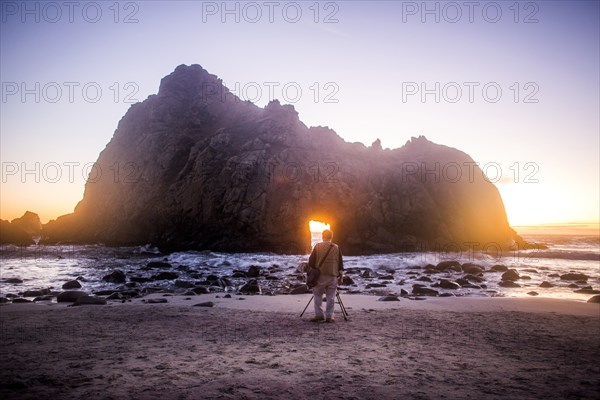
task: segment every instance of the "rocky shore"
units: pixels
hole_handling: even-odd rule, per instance
[[[301,269],[306,258],[299,256],[253,255],[233,255],[210,253],[179,253],[165,257],[134,255],[127,249],[96,261],[85,268],[66,266],[57,270],[57,277],[47,286],[41,286],[35,276],[18,276],[18,268],[6,262],[0,277],[0,303],[51,302],[73,302],[77,304],[103,304],[107,302],[121,302],[155,293],[192,296],[214,293],[248,295],[293,295],[309,293]],[[534,268],[526,266],[514,267],[501,264],[486,265],[474,262],[442,261],[436,264],[410,265],[400,265],[396,256],[376,258],[352,257],[347,258],[344,282],[340,289],[341,293],[396,297],[417,300],[431,297],[496,296],[537,296],[556,297],[557,293],[564,297],[569,294],[574,298],[598,301],[600,278],[577,271],[557,271],[545,266]],[[84,264],[85,257],[81,255],[72,262]]]

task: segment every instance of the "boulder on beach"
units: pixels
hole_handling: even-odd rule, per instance
[[[164,271],[159,273],[152,276],[151,279],[154,280],[173,280],[178,278],[179,274],[175,272],[168,271]]]
[[[448,261],[443,261],[437,264],[433,269],[442,272],[449,270],[456,272],[461,272],[462,270],[461,265],[458,261],[450,260]]]
[[[399,297],[395,295],[387,295],[379,298],[378,301],[382,301],[386,302],[391,301],[400,301]]]
[[[149,269],[171,269],[172,267],[173,266],[169,263],[164,261],[150,261],[152,262],[148,262],[146,266]]]
[[[504,280],[499,283],[499,286],[507,288],[518,288],[522,286],[518,284],[513,281],[509,280]]]
[[[77,289],[82,287],[82,285],[76,280],[71,280],[62,285],[62,289],[68,290],[69,289]]]
[[[600,295],[596,295],[587,300],[587,303],[600,303]]]
[[[290,292],[290,294],[294,295],[297,294],[302,294],[311,293],[311,291],[306,284],[302,284],[295,286]]]
[[[481,273],[486,269],[482,266],[477,264],[471,263],[463,263],[461,267],[463,272],[470,274],[477,274]]]
[[[562,280],[573,281],[586,281],[590,278],[586,274],[580,273],[568,273],[560,276],[561,281]]]
[[[263,268],[259,267],[261,266],[251,265],[246,273],[247,277],[255,278],[260,276],[261,270]]]
[[[431,296],[438,296],[439,292],[435,290],[425,287],[421,285],[413,285],[412,294],[418,295]]]
[[[107,282],[116,283],[125,283],[126,279],[125,273],[119,270],[114,270],[109,274],[104,276],[102,279]]]
[[[93,305],[106,305],[107,303],[106,299],[105,299],[98,297],[86,295],[85,296],[81,296],[76,299],[72,306]]]
[[[262,290],[256,279],[251,279],[251,280],[241,287],[239,290],[240,293],[248,293],[261,294]]]
[[[453,289],[451,290],[459,289],[460,287],[460,285],[458,283],[450,281],[451,280],[441,279],[438,284],[439,287],[445,289]]]
[[[550,288],[554,287],[554,285],[546,281],[543,281],[539,286],[539,287],[544,288]]]
[[[491,271],[496,272],[504,272],[508,271],[508,267],[504,265],[496,264],[498,265],[493,265],[490,269]]]
[[[509,269],[509,270],[503,273],[501,277],[502,281],[515,281],[519,279],[520,278],[520,274],[514,269]]]
[[[77,299],[81,297],[88,296],[88,294],[82,291],[70,290],[61,293],[57,295],[57,302],[73,302],[77,301]]]

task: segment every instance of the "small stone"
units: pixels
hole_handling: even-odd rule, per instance
[[[600,290],[595,290],[591,288],[581,288],[583,289],[575,290],[574,293],[583,294],[600,294]]]
[[[198,286],[191,289],[194,293],[198,295],[203,294],[207,294],[210,292],[208,288],[202,286]]]
[[[538,296],[539,294],[539,293],[535,291],[534,291],[527,292],[528,295],[533,296]]]
[[[23,298],[16,298],[11,301],[14,303],[31,303],[31,301]]]
[[[543,281],[539,286],[539,287],[544,288],[549,288],[554,287],[554,285],[546,281]]]
[[[227,299],[232,298],[231,294],[226,294],[222,297],[225,298],[229,298]]]
[[[346,275],[344,275],[342,281],[342,285],[351,285],[355,284],[354,280],[350,277]]]
[[[428,288],[425,287],[421,285],[413,285],[413,288],[412,293],[417,295],[434,296],[438,296],[439,292],[435,290]]]
[[[462,271],[461,264],[457,261],[443,261],[439,263],[433,269],[437,270],[438,271],[443,272],[447,270],[451,270],[456,272],[460,272]],[[426,268],[427,270],[427,265]]]
[[[258,283],[257,280],[253,279],[247,283],[238,290],[242,293],[254,293],[261,294],[262,292],[261,288]]]
[[[6,283],[17,284],[23,283],[23,280],[22,280],[18,278],[6,278],[8,279],[4,279],[5,284]]]

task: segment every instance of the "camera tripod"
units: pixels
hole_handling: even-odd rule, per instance
[[[348,319],[348,315],[347,310],[344,305],[343,303],[338,289],[336,287],[336,298],[342,312],[345,321],[349,320]],[[314,296],[315,295],[311,295],[309,301],[300,315],[300,317],[302,317],[308,307],[313,300]]]

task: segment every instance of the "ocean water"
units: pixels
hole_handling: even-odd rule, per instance
[[[304,282],[297,270],[299,264],[308,260],[308,255],[284,255],[269,253],[222,253],[207,251],[191,251],[163,254],[151,247],[106,247],[101,245],[33,246],[22,247],[6,245],[0,247],[0,297],[21,297],[24,291],[48,288],[56,292],[62,291],[61,287],[67,280],[78,279],[86,292],[110,289],[130,289],[124,285],[104,282],[101,278],[116,269],[124,271],[127,277],[149,278],[165,269],[147,269],[149,261],[165,261],[173,266],[169,269],[178,274],[178,280],[209,287],[211,291],[236,292],[249,278],[232,278],[235,271],[247,271],[251,264],[263,268],[259,280],[264,292],[287,294],[293,286]],[[502,273],[485,271],[479,288],[462,288],[455,290],[433,289],[457,296],[528,296],[528,292],[535,291],[542,297],[564,298],[586,300],[592,295],[575,293],[576,290],[590,286],[594,289],[600,289],[600,236],[587,236],[531,235],[524,238],[530,242],[545,244],[546,250],[536,247],[496,253],[492,247],[488,253],[474,252],[451,253],[435,252],[402,253],[344,257],[345,268],[355,284],[341,288],[345,293],[386,294],[399,294],[402,289],[411,292],[413,284],[432,285],[440,279],[455,280],[462,277],[463,273],[449,272],[426,275],[423,266],[447,260],[476,263],[488,270],[494,265],[501,264],[514,269],[527,278],[518,280],[519,288],[505,288],[498,286]],[[142,290],[181,293],[187,291],[175,285],[175,280],[157,280],[141,283],[128,283]],[[559,276],[570,272],[584,273],[589,277],[585,283],[561,280]],[[227,277],[231,285],[223,288],[210,285],[209,281],[216,277]],[[553,284],[552,288],[538,287],[543,280]],[[363,277],[368,270],[377,277]],[[10,283],[15,278],[23,282]]]

